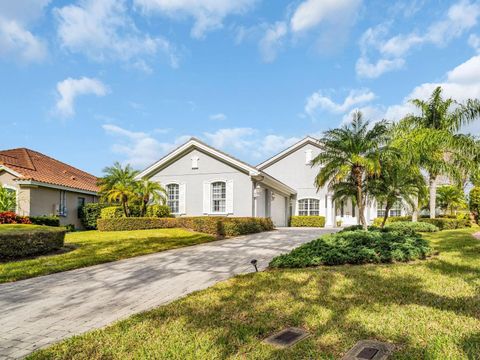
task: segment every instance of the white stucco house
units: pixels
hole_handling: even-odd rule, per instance
[[[311,166],[311,160],[320,152],[317,140],[311,137],[307,137],[257,166],[250,165],[210,146],[194,137],[141,172],[137,178],[144,178],[160,182],[168,191],[168,204],[175,216],[214,216],[271,217],[276,226],[287,226],[291,215],[316,215],[325,216],[327,227],[335,226],[339,220],[345,225],[357,224],[358,209],[349,202],[336,204],[332,199],[332,195],[326,187],[317,189],[313,182],[319,169]],[[378,216],[376,206],[373,202],[366,210],[367,221],[371,221]]]

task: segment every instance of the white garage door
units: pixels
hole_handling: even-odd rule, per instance
[[[273,222],[275,226],[280,227],[282,227],[287,226],[286,211],[286,198],[277,194],[275,194],[275,196],[271,203],[271,217]]]

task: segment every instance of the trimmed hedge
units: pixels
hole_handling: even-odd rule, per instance
[[[27,226],[21,228],[9,230],[3,230],[0,225],[0,258],[5,259],[11,259],[31,256],[45,254],[61,248],[64,244],[64,240],[66,231],[64,228],[41,226],[33,226],[30,228]]]
[[[97,227],[97,220],[100,218],[101,210],[110,205],[102,203],[89,203],[80,208],[79,209],[79,216],[83,226],[88,230],[95,230]]]
[[[300,268],[323,265],[360,264],[373,263],[390,263],[396,261],[404,262],[417,259],[425,259],[431,252],[428,242],[417,233],[411,230],[392,230],[386,229],[366,231],[360,230],[340,232],[323,236],[318,239],[300,246],[289,253],[278,256],[271,261],[269,266],[273,268]]]
[[[273,230],[274,226],[270,218],[224,217],[191,217],[169,218],[137,218],[133,217],[114,219],[98,219],[98,229],[101,231],[121,231],[168,228],[185,228],[194,231],[210,234],[218,237],[231,236],[235,236]]]
[[[170,217],[171,215],[170,207],[166,205],[148,205],[146,211],[146,217],[160,217],[158,218]]]
[[[38,225],[42,225],[54,227],[59,227],[60,225],[60,221],[59,217],[55,216],[38,216],[34,217],[30,216],[29,218],[32,224]]]
[[[325,225],[325,217],[323,216],[292,216],[290,220],[290,226],[293,227],[324,227]]]
[[[419,218],[417,222],[431,224],[435,226],[441,230],[458,229],[462,228],[471,227],[471,223],[470,219],[460,218],[439,217],[434,219],[426,218]],[[401,217],[390,217],[387,219],[386,226],[398,222],[411,222],[411,216],[403,216]],[[380,226],[382,219],[377,217],[373,222],[373,226]]]
[[[425,222],[410,222],[406,221],[408,222],[394,222],[385,226],[386,229],[396,230],[401,229],[410,229],[417,232],[435,232],[440,231],[438,227],[432,224]]]
[[[100,210],[100,219],[113,219],[120,218],[124,217],[124,212],[121,206],[108,206]]]

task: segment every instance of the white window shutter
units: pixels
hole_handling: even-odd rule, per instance
[[[186,185],[187,184],[183,183],[179,185],[179,213],[182,214],[186,214]]]
[[[210,186],[211,186],[210,182],[206,181],[204,181],[203,184],[203,213],[206,214],[207,214],[211,212],[211,203]]]
[[[232,214],[234,213],[233,208],[233,180],[227,180],[226,185],[226,211],[228,214]]]

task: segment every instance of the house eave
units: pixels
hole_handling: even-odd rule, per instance
[[[65,186],[48,183],[30,180],[15,180],[16,183],[22,186],[34,186],[50,188],[67,191],[80,193],[88,195],[92,195],[97,196],[98,192],[91,191]]]

